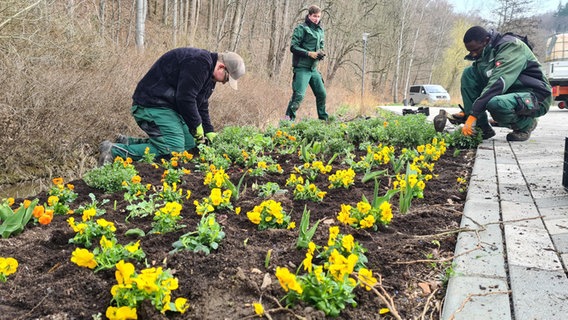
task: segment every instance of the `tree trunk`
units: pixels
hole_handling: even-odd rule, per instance
[[[143,51],[144,47],[145,24],[145,17],[146,19],[145,10],[146,8],[144,0],[136,0],[136,25],[135,32],[136,36],[135,39],[136,47],[139,51]]]

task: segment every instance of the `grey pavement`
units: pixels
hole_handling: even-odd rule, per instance
[[[568,193],[562,185],[564,165],[565,141],[568,136],[568,111],[553,106],[548,114],[540,118],[538,126],[527,142],[506,142],[506,134],[512,130],[504,128],[494,128],[497,134],[478,146],[461,223],[462,232],[458,235],[453,266],[455,274],[449,281],[441,319],[523,320],[568,319]],[[439,108],[430,107],[430,119],[437,115]],[[381,107],[402,114],[402,107]],[[454,108],[445,108],[450,114],[460,110]],[[447,127],[454,128],[448,121]]]

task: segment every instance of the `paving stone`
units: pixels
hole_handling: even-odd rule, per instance
[[[562,234],[564,233],[568,234],[568,216],[567,216],[563,218],[547,219],[545,217],[544,221],[550,235]]]
[[[507,282],[502,279],[498,279],[479,277],[456,276],[450,278],[445,302],[441,319],[470,320],[474,319],[493,320],[498,320],[511,319],[510,307]]]
[[[500,199],[503,201],[508,201],[522,203],[529,203],[533,202],[531,194],[527,186],[526,185],[512,184],[499,184],[499,189]]]
[[[502,231],[499,225],[487,225],[485,229],[477,232],[461,232],[458,236],[455,253],[454,266],[454,270],[458,275],[471,276],[480,276],[506,279],[507,274],[505,268],[504,253]]]
[[[502,221],[509,225],[516,225],[526,227],[542,228],[544,227],[540,213],[534,203],[518,203],[507,201],[501,201],[501,207]]]
[[[505,225],[505,239],[507,255],[509,266],[516,266],[556,271],[563,270],[551,240],[550,236],[545,228],[529,228],[511,225]]]
[[[568,279],[563,271],[546,271],[518,266],[510,266],[509,269],[511,280],[511,286],[514,315],[514,320],[527,320],[540,319],[544,320],[553,319],[566,319],[568,314]]]
[[[568,206],[568,197],[563,195],[558,195],[560,196],[545,198],[535,199],[535,201],[538,207],[541,208],[560,207],[560,206],[564,207]]]
[[[493,223],[501,221],[499,203],[495,201],[484,199],[478,200],[470,200],[466,201],[463,211],[461,227],[479,228],[479,225],[484,225],[488,223]],[[483,211],[478,209],[483,208]],[[466,220],[466,223],[463,221]]]
[[[562,255],[568,254],[568,233],[561,233],[563,234],[559,234],[551,235],[552,240],[555,247],[558,253]],[[564,264],[565,268],[567,266],[565,262]]]
[[[498,180],[499,184],[516,184],[523,185],[526,183],[524,177],[517,164],[498,164],[497,167],[498,176]]]

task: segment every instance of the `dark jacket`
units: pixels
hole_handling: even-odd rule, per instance
[[[472,109],[472,114],[477,117],[485,112],[487,103],[495,96],[507,93],[520,92],[532,92],[539,103],[548,111],[552,100],[551,87],[547,78],[544,74],[540,64],[530,48],[525,43],[515,36],[505,34],[504,35],[494,32],[491,37],[490,43],[485,47],[481,57],[473,62],[472,66],[480,78],[484,80],[482,93],[473,104]]]
[[[313,59],[308,56],[308,52],[317,52],[324,49],[324,31],[320,24],[315,25],[306,15],[305,22],[297,26],[294,30],[291,40],[290,50],[293,54],[293,67],[313,69],[317,67],[318,61],[317,59]]]
[[[214,90],[216,82],[212,80],[215,67],[219,54],[200,49],[186,47],[171,50],[160,57],[154,64],[138,84],[133,95],[133,103],[146,107],[165,107],[173,109],[180,114],[192,133],[202,123],[205,132],[211,132],[215,130],[211,124],[208,109],[209,104],[208,100]]]

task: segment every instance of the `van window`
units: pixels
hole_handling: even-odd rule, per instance
[[[420,90],[420,86],[411,86],[410,88],[410,92],[413,93],[418,93]]]

